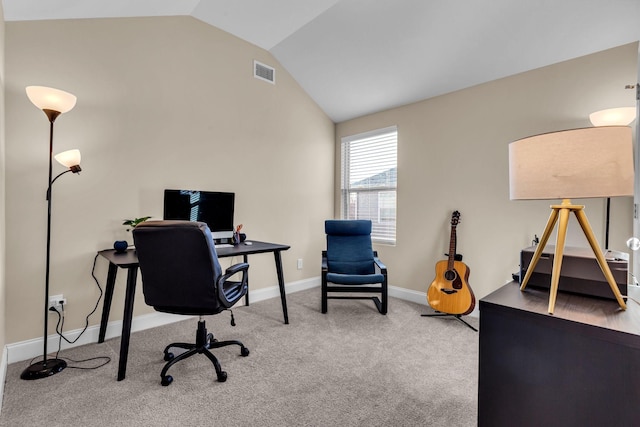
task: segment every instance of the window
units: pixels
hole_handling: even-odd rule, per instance
[[[346,219],[368,219],[372,221],[372,240],[380,243],[395,244],[396,238],[396,214],[397,166],[397,126],[342,138],[341,173],[341,218]]]

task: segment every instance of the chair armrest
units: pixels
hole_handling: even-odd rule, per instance
[[[240,263],[233,265],[226,269],[224,274],[219,277],[217,283],[217,288],[219,299],[225,307],[229,308],[245,294],[247,285],[249,264],[247,263]],[[241,291],[240,295],[233,300],[229,300],[226,295],[225,292],[224,284],[235,275],[241,273],[242,273],[241,281],[237,282]]]
[[[321,270],[326,272],[328,269],[327,253],[326,251],[322,251],[322,255]]]
[[[381,273],[380,274],[386,275],[387,273],[387,269],[384,263],[376,256],[374,258],[374,265],[376,269],[377,270]]]
[[[248,271],[249,265],[248,263],[240,263],[232,265],[225,270],[225,274],[223,276],[228,278],[242,271]]]

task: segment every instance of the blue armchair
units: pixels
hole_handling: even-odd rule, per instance
[[[386,314],[388,297],[387,282],[387,267],[377,258],[377,252],[372,250],[371,235],[372,223],[368,220],[326,220],[325,225],[325,230],[327,241],[327,250],[322,252],[322,313],[327,313],[327,299],[372,299],[381,314]],[[380,299],[378,296],[330,295],[328,293],[355,293],[380,294]]]

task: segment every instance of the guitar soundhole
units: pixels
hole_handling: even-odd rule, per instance
[[[453,270],[448,270],[444,273],[444,278],[448,281],[454,281],[457,275],[455,271]]]

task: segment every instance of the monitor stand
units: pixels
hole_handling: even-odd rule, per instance
[[[214,244],[216,248],[226,248],[233,247],[232,240],[232,238],[215,238],[217,239],[212,239],[214,240]]]

